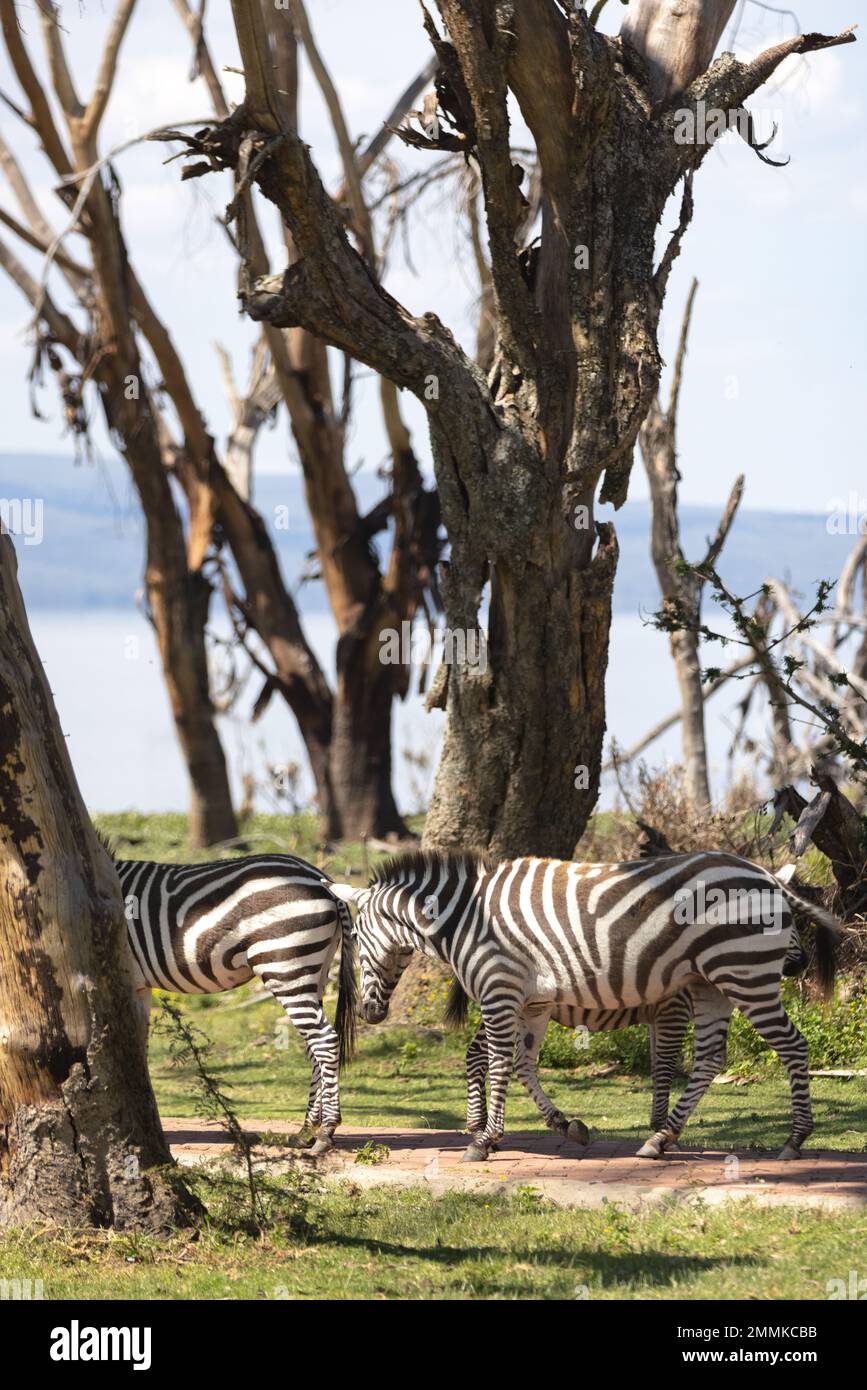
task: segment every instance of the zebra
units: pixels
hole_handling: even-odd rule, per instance
[[[560,1004],[552,1009],[549,1020],[569,1029],[596,1032],[645,1025],[649,1027],[652,1077],[651,1131],[658,1132],[664,1126],[669,1110],[670,1090],[676,1068],[681,1059],[685,1035],[693,1015],[692,998],[685,988],[678,994],[652,1005],[601,1011]],[[466,1053],[467,1104],[467,1132],[480,1139],[487,1120],[486,1085],[488,1066],[485,1026],[482,1019]],[[590,1138],[586,1126],[578,1119],[569,1120],[548,1098],[541,1086],[536,1069],[538,1054],[526,1054],[526,1069],[519,1078],[536,1104],[547,1126],[578,1144],[586,1144]],[[459,1028],[466,1023],[469,999],[460,983],[453,980],[443,1018],[448,1027]],[[787,977],[797,976],[807,968],[808,958],[796,926],[791,938],[782,973]],[[795,866],[791,865],[780,871],[786,882]],[[661,1152],[644,1156],[662,1157]]]
[[[355,931],[361,963],[361,1012],[369,1023],[381,1022],[387,1015],[391,995],[415,949],[444,960],[466,993],[481,1005],[490,1071],[490,1100],[484,1129],[474,1132],[464,1160],[484,1161],[504,1132],[506,1095],[513,1062],[519,1077],[530,1077],[551,1012],[564,1006],[597,1011],[655,1005],[688,989],[695,1018],[695,1058],[690,1081],[660,1128],[642,1147],[639,1156],[658,1157],[676,1142],[688,1118],[724,1062],[728,1021],[737,1006],[778,1054],[789,1072],[793,1128],[779,1158],[795,1159],[813,1128],[805,1041],[784,1012],[778,991],[792,935],[791,906],[802,909],[816,927],[819,976],[827,996],[834,980],[833,939],[841,926],[834,917],[799,896],[786,879],[729,852],[705,852],[611,864],[578,864],[550,859],[520,858],[492,866],[480,855],[419,852],[386,860],[366,889],[335,883],[331,891],[359,908]]]
[[[553,1021],[564,1027],[592,1032],[613,1030],[638,1025],[650,1025],[652,1088],[651,1129],[660,1129],[667,1116],[671,1083],[682,1052],[683,1042],[692,1014],[692,1003],[686,990],[657,1004],[626,1009],[592,1010],[561,1004],[553,1007],[546,1022]],[[525,1047],[515,1072],[539,1110],[547,1126],[578,1144],[585,1145],[590,1141],[586,1124],[577,1118],[570,1120],[554,1105],[541,1086],[537,1070],[538,1052],[544,1034],[543,1030],[534,1049]],[[488,1048],[484,1018],[466,1052],[467,1102],[467,1132],[481,1144],[487,1120],[486,1081],[488,1070]],[[445,1013],[446,1023],[457,1028],[466,1021],[468,996],[456,980],[451,987]],[[522,1035],[523,1014],[517,1021],[516,1035]],[[530,1030],[523,1028],[525,1040]]]
[[[127,932],[134,965],[137,1004],[146,1034],[153,988],[189,994],[223,992],[259,977],[279,1003],[304,1040],[311,1063],[311,1084],[305,1119],[296,1141],[316,1156],[329,1150],[340,1119],[339,1070],[350,1057],[354,1044],[356,988],[351,916],[344,902],[335,897],[322,870],[295,856],[273,854],[196,864],[178,864],[114,860],[124,899]],[[338,942],[341,946],[338,1001],[334,1028],[329,1022],[322,1007],[323,992]]]

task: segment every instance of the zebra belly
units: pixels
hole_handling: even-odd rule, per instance
[[[184,979],[182,989],[180,983],[172,985],[172,992],[188,994],[208,994],[228,991],[248,982],[253,979],[253,972],[244,956],[243,964],[239,962],[237,968],[218,968],[215,972],[215,979],[206,983],[193,982],[189,977]],[[137,974],[144,976],[146,985],[152,989],[167,989],[165,981],[155,976],[153,972],[139,965]]]

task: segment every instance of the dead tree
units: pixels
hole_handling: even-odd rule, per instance
[[[243,298],[250,316],[275,328],[305,328],[416,395],[427,409],[441,505],[452,552],[443,584],[447,627],[464,635],[476,633],[485,586],[491,595],[486,663],[453,662],[439,691],[449,722],[425,836],[432,845],[484,845],[498,853],[570,853],[596,799],[604,731],[604,681],[617,546],[613,526],[594,524],[594,496],[621,505],[627,493],[633,445],[658,385],[657,323],[667,278],[692,213],[692,177],[715,137],[699,120],[707,108],[735,114],[787,56],[852,40],[809,35],[783,42],[748,63],[725,54],[708,68],[709,56],[733,7],[732,0],[703,4],[700,29],[687,22],[692,6],[632,0],[625,35],[611,40],[596,32],[584,7],[547,0],[437,0],[443,32],[425,10],[424,23],[439,61],[436,122],[412,143],[462,152],[477,165],[482,182],[497,338],[492,370],[485,377],[433,312],[414,317],[384,290],[366,259],[356,226],[353,247],[307,149],[288,120],[273,74],[266,28],[259,7],[232,0],[246,84],[245,102],[228,118],[189,141],[198,162],[244,170],[280,211],[294,246],[287,270],[253,281]],[[510,156],[508,94],[514,95],[535,141],[544,195],[539,245],[524,255],[513,234],[523,215],[522,172]],[[680,220],[658,265],[654,263],[654,232],[671,193],[683,184]],[[669,37],[659,51],[630,27],[634,18],[670,10]],[[650,73],[667,72],[664,90]]]
[[[212,591],[202,569],[215,519],[209,491],[197,486],[189,493],[190,523],[188,539],[171,489],[167,427],[146,380],[135,325],[156,318],[130,264],[119,220],[116,184],[99,164],[98,133],[116,75],[120,48],[135,2],[121,0],[112,22],[91,97],[82,103],[67,63],[56,7],[48,0],[37,0],[53,91],[66,125],[65,138],[55,123],[49,100],[31,60],[12,0],[0,0],[0,20],[9,59],[29,106],[18,113],[38,136],[68,205],[74,204],[73,226],[87,238],[90,264],[78,265],[63,252],[10,148],[2,145],[2,161],[26,222],[23,226],[7,215],[3,219],[25,242],[53,256],[86,321],[83,328],[54,304],[44,279],[37,283],[11,249],[0,243],[0,263],[33,306],[38,368],[46,361],[59,379],[67,415],[76,431],[86,431],[85,386],[93,381],[108,428],[127,462],[146,523],[145,588],[170,704],[191,784],[190,838],[194,846],[213,843],[236,835],[226,764],[210,701],[204,631]]]
[[[76,228],[92,243],[92,264],[76,264],[44,216],[12,151],[2,147],[3,165],[25,221],[0,213],[4,223],[25,243],[47,254],[86,316],[81,329],[9,249],[0,245],[2,265],[33,304],[40,358],[54,369],[73,428],[85,429],[84,389],[93,381],[110,429],[120,441],[142,503],[148,533],[147,591],[175,719],[194,787],[191,838],[195,844],[223,839],[235,834],[224,761],[214,727],[208,688],[204,636],[215,565],[240,641],[255,633],[269,655],[256,713],[275,691],[284,697],[297,721],[308,754],[326,838],[403,831],[390,788],[390,700],[409,674],[379,664],[377,643],[367,642],[359,658],[359,615],[371,626],[396,594],[394,622],[413,614],[424,588],[433,584],[438,522],[434,496],[423,488],[398,411],[389,403],[390,437],[396,443],[391,504],[367,518],[358,514],[342,460],[344,426],[331,405],[324,348],[301,335],[265,329],[248,395],[235,403],[236,424],[222,463],[192,391],[184,363],[137,275],[120,230],[122,196],[106,160],[106,174],[96,178],[96,130],[78,111],[54,9],[46,3],[40,7],[55,93],[66,115],[71,150],[67,151],[17,25],[12,0],[2,0],[6,44],[31,110],[20,113],[39,134],[67,201],[82,197]],[[342,605],[338,691],[335,696],[308,642],[264,523],[249,500],[250,457],[257,429],[279,398],[287,401],[306,472],[321,493],[326,577]],[[119,4],[100,75],[100,104],[104,107],[133,5]],[[380,577],[369,540],[393,516],[396,522],[393,561]],[[228,111],[202,34],[196,56],[221,115]],[[214,538],[227,542],[240,583],[230,585]],[[160,393],[147,390],[142,351],[155,363]],[[183,490],[188,518],[187,536],[173,495],[172,476]],[[366,168],[383,146],[381,136],[358,159]],[[182,430],[178,439],[162,402],[170,402]],[[374,695],[361,678],[369,667],[376,676]],[[420,75],[403,96],[410,102],[424,77]],[[177,8],[195,26],[196,16],[179,0]],[[378,589],[385,598],[379,608],[369,600]]]
[[[736,480],[723,515],[702,563],[688,568],[681,548],[678,510],[677,411],[693,305],[698,282],[693,280],[683,317],[667,407],[664,413],[656,395],[639,434],[641,451],[649,483],[651,499],[651,553],[663,600],[663,618],[668,611],[678,618],[677,626],[668,632],[681,700],[681,733],[687,795],[697,810],[708,806],[711,800],[705,731],[703,679],[699,654],[699,627],[704,579],[701,568],[715,564],[734,520],[743,490],[743,474]]]
[[[393,700],[406,694],[411,676],[409,660],[384,664],[382,634],[412,622],[418,611],[438,604],[435,570],[440,550],[437,495],[425,488],[393,383],[385,377],[381,383],[383,419],[391,457],[391,493],[368,517],[360,512],[348,473],[346,454],[347,420],[334,398],[325,342],[299,325],[288,331],[266,322],[262,340],[271,359],[274,385],[286,408],[301,465],[321,576],[338,631],[336,688],[332,694],[320,673],[300,691],[293,705],[316,776],[327,837],[407,835],[392,790],[391,715]],[[359,153],[350,137],[338,93],[317,46],[305,6],[297,0],[287,10],[262,0],[262,30],[274,76],[282,119],[297,138],[297,42],[303,43],[330,116],[343,164],[343,184],[331,205],[352,225],[370,271],[375,274],[377,247],[363,186],[364,175],[383,151],[393,123],[401,118],[431,74],[426,68],[396,102],[382,131]],[[245,581],[246,597],[233,604],[239,623],[256,631],[267,646],[274,665],[256,708],[261,710],[273,692],[291,690],[292,671],[286,669],[287,631],[295,633],[291,652],[299,651],[300,622],[285,592],[280,597],[262,570],[274,568],[260,532],[257,552],[236,533],[236,502],[226,534]],[[249,189],[250,174],[239,168],[232,214],[246,277],[267,275],[270,266]],[[217,116],[231,118],[200,19],[187,0],[173,0],[194,40],[197,67],[205,77]],[[390,521],[394,527],[391,554],[382,570],[371,541]],[[285,241],[290,262],[298,255],[288,228]]]
[[[159,1122],[145,1058],[145,1026],[134,1010],[132,972],[119,883],[108,855],[98,841],[81,799],[42,665],[33,644],[17,579],[14,546],[8,537],[0,535],[0,1223],[19,1226],[46,1221],[78,1226],[161,1229],[174,1224],[183,1212],[182,1196],[157,1169],[172,1162]]]
[[[785,582],[769,576],[743,626],[751,639],[740,642],[748,651],[702,685],[703,701],[733,680],[747,680],[747,691],[739,703],[740,717],[731,748],[752,751],[769,744],[764,735],[758,738],[751,723],[756,694],[764,691],[770,703],[771,731],[768,772],[777,787],[790,776],[828,779],[838,787],[845,786],[858,806],[867,801],[867,784],[852,777],[859,762],[859,746],[867,743],[867,536],[858,537],[833,588],[834,605],[824,603],[819,611],[808,613]],[[659,722],[630,749],[617,755],[620,765],[634,761],[655,740],[683,718],[680,709]]]

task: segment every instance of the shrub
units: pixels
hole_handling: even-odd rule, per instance
[[[867,1067],[867,992],[860,982],[841,977],[834,1001],[828,1006],[810,1001],[797,980],[783,982],[783,999],[786,1011],[808,1042],[811,1069]],[[627,1074],[649,1075],[651,1070],[649,1030],[642,1026],[601,1033],[581,1033],[550,1023],[539,1055],[540,1066],[555,1068],[570,1068],[608,1064]],[[739,1075],[756,1075],[779,1064],[777,1056],[742,1014],[736,1010],[728,1034],[727,1069]],[[684,1065],[690,1067],[693,1055],[693,1028],[690,1024],[684,1047]]]
[[[623,1072],[650,1074],[650,1047],[648,1030],[642,1026],[613,1031],[588,1033],[581,1030],[575,1031],[551,1022],[539,1053],[539,1062],[542,1067],[565,1068],[615,1064]]]

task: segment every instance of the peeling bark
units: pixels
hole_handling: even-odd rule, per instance
[[[133,1007],[133,964],[129,953],[119,884],[107,854],[99,844],[80,797],[42,667],[34,647],[18,586],[13,542],[0,536],[0,1224],[21,1226],[33,1222],[161,1230],[177,1223],[189,1201],[161,1169],[172,1162],[159,1123],[146,1065],[144,1021]]]

